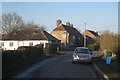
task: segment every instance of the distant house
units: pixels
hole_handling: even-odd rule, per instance
[[[94,43],[94,40],[101,37],[99,36],[98,32],[95,32],[91,30],[87,30],[81,34],[84,35],[82,36],[86,35],[87,43],[87,44],[91,44]]]
[[[0,40],[0,45],[3,50],[16,50],[18,47],[23,46],[34,46],[38,44],[43,44],[45,48],[45,44],[48,43],[60,43],[60,40],[57,39],[51,35],[47,32],[46,31],[42,31],[38,28],[34,28],[32,29],[28,28],[26,29],[22,29],[14,30],[6,35],[5,34],[2,38],[2,40]]]
[[[66,25],[62,24],[62,21],[61,20],[57,20],[57,27],[51,32],[51,36],[52,35],[58,39],[62,41],[60,42],[66,46],[72,46],[76,45],[83,46],[83,37],[81,33],[77,30],[75,30],[77,29],[73,27],[73,24],[71,24],[68,22],[67,21]]]

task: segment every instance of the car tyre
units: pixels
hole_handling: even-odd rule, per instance
[[[76,61],[72,61],[73,65],[75,62]]]

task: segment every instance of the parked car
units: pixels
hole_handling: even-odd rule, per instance
[[[82,47],[77,47],[74,52],[73,55],[72,63],[73,61],[73,63],[78,62],[88,62],[92,63],[92,54],[88,48]]]

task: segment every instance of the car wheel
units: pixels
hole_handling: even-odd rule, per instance
[[[75,61],[72,61],[72,63],[75,63]]]

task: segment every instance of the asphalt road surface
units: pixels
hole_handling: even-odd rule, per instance
[[[73,64],[72,61],[72,53],[68,53],[62,56],[54,57],[53,60],[48,60],[46,64],[43,64],[45,65],[39,68],[33,73],[32,78],[97,78],[98,75],[97,74],[93,66],[91,65],[93,64],[83,63],[77,63]]]

